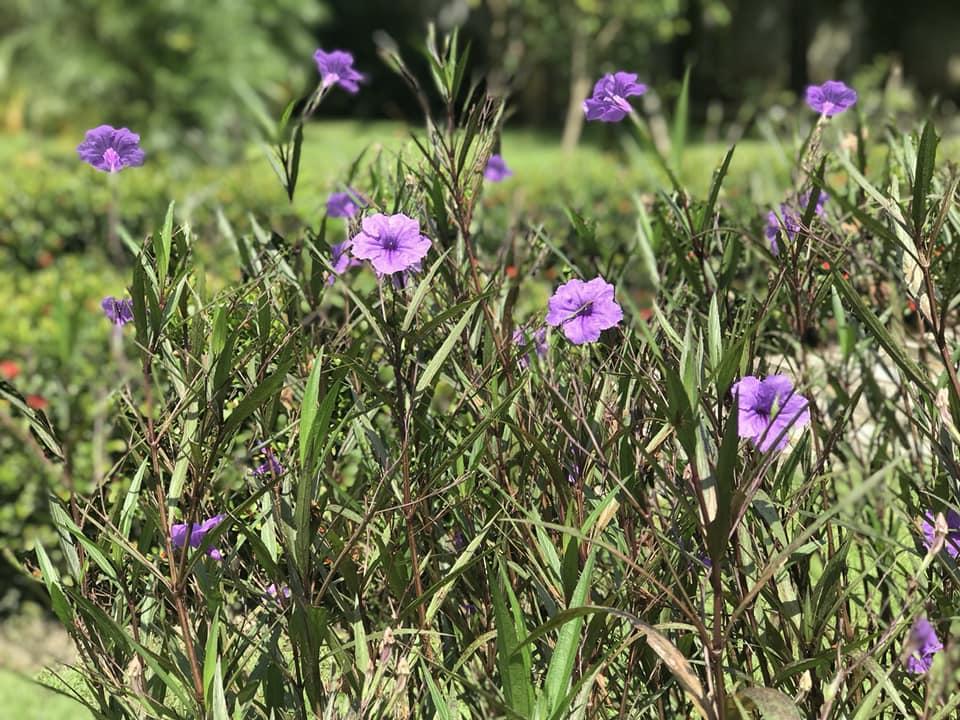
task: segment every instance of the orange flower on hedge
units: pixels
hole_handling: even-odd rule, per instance
[[[20,372],[20,368],[18,364],[11,360],[0,361],[0,375],[4,380],[11,381],[17,377]]]

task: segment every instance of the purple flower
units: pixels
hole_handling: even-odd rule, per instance
[[[614,296],[614,287],[599,276],[588,282],[573,279],[560,286],[549,300],[546,323],[552,326],[562,326],[564,334],[573,344],[581,344],[598,340],[602,330],[615,326],[623,319],[623,313]]]
[[[824,191],[820,191],[815,206],[815,215],[821,217],[825,214],[825,210],[824,206],[829,199],[829,195]],[[798,203],[800,210],[805,212],[810,200],[813,190],[808,190],[799,197]]]
[[[265,450],[265,461],[253,469],[253,476],[260,477],[268,475],[278,476],[284,473],[284,468],[276,458],[271,449],[268,446]]]
[[[800,229],[800,218],[785,204],[781,204],[779,217],[776,211],[771,211],[768,213],[765,234],[770,244],[771,251],[774,256],[779,255],[779,249],[778,238],[780,240],[781,232],[785,232],[788,238],[792,240]]]
[[[322,86],[325,89],[337,84],[351,94],[357,93],[359,89],[358,83],[366,80],[365,76],[353,68],[354,58],[350,52],[339,50],[334,50],[328,53],[318,48],[313,55],[321,76]]]
[[[333,270],[326,283],[331,286],[334,283],[337,276],[341,275],[349,269],[355,267],[362,266],[363,263],[350,255],[350,251],[352,244],[350,240],[331,245],[331,265]]]
[[[127,298],[123,299],[118,299],[109,295],[101,300],[101,307],[105,315],[111,322],[120,327],[133,320],[133,304],[132,299]]]
[[[205,535],[216,527],[227,517],[223,514],[219,514],[197,525],[190,523],[173,524],[170,531],[172,543],[175,548],[179,548],[189,543],[190,547],[199,547],[202,543]],[[219,561],[223,558],[222,553],[216,548],[212,547],[207,550],[207,555],[213,559]]]
[[[954,559],[960,558],[960,513],[952,509],[948,509],[945,515],[947,527],[943,548]],[[921,522],[921,527],[924,538],[923,543],[928,550],[933,546],[936,536],[936,520],[933,512],[927,512]]]
[[[513,173],[507,166],[501,155],[493,153],[490,157],[485,167],[483,174],[486,179],[492,182],[500,182],[513,175]]]
[[[813,110],[827,117],[831,117],[844,111],[856,103],[858,97],[856,91],[848,87],[841,81],[834,81],[830,80],[818,86],[814,85],[808,86],[806,90],[806,102]]]
[[[139,146],[140,136],[126,128],[116,129],[109,125],[101,125],[86,132],[84,141],[76,148],[80,158],[98,170],[111,173],[118,172],[126,167],[140,166],[144,163],[145,153]]]
[[[350,218],[361,208],[366,206],[366,204],[357,192],[350,189],[346,192],[335,192],[330,195],[326,203],[327,214],[331,217],[338,218]]]
[[[753,376],[746,376],[732,386],[731,395],[738,399],[738,436],[750,439],[762,453],[772,449],[783,450],[787,443],[789,429],[806,426],[810,422],[809,400],[794,392],[792,381],[784,375],[773,375],[762,380]]]
[[[370,260],[375,270],[382,275],[400,272],[414,267],[426,256],[431,246],[431,240],[420,233],[420,222],[401,213],[388,216],[379,213],[363,219],[361,232],[352,238],[352,251],[355,258]]]
[[[799,197],[797,203],[799,211],[784,203],[779,206],[779,217],[776,211],[770,211],[767,216],[767,224],[765,230],[765,234],[770,244],[772,255],[779,256],[779,246],[778,241],[781,237],[782,232],[786,233],[787,239],[792,240],[801,229],[801,216],[809,203],[811,191],[808,191]],[[815,215],[822,217],[825,213],[824,206],[829,197],[826,193],[821,191],[818,197],[815,208]]]
[[[632,111],[632,107],[626,99],[631,96],[642,96],[647,90],[647,86],[637,82],[637,74],[619,71],[613,74],[607,74],[597,81],[594,87],[592,96],[583,102],[583,107],[587,121],[619,122]]]
[[[534,353],[537,357],[542,358],[546,356],[548,351],[548,344],[546,338],[547,328],[543,326],[533,331],[531,336]],[[512,339],[513,343],[521,348],[527,345],[527,340],[528,330],[524,327],[519,327],[513,331]],[[518,359],[518,363],[523,370],[529,366],[532,353],[528,352],[521,355]]]
[[[291,594],[289,586],[285,585],[281,586],[278,591],[276,584],[272,583],[265,588],[265,595],[273,599],[277,600],[278,603],[281,602],[281,598],[286,599],[290,598]]]
[[[935,630],[926,618],[921,617],[915,621],[909,633],[904,652],[909,655],[906,661],[906,669],[910,672],[916,674],[926,673],[931,668],[934,656],[943,649],[943,645],[937,635]]]

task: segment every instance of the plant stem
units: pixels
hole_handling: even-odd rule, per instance
[[[153,419],[154,407],[152,388],[152,373],[149,359],[153,352],[149,348],[144,356],[143,373],[147,420],[147,438],[150,454],[162,534],[164,539],[166,555],[170,577],[172,599],[177,613],[193,683],[195,699],[202,712],[204,708],[204,694],[202,677],[194,646],[189,616],[183,597],[183,589],[177,566],[171,535],[169,531],[170,525],[167,514],[165,493],[162,487],[158,448],[159,441],[155,431]],[[185,543],[183,549],[184,557],[188,551],[189,543]]]

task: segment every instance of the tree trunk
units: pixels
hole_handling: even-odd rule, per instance
[[[581,135],[584,121],[583,102],[587,97],[591,88],[591,79],[589,75],[587,40],[579,29],[574,35],[571,51],[569,99],[562,137],[562,151],[568,153],[575,149]]]

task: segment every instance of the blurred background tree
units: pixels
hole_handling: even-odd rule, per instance
[[[368,93],[333,97],[323,113],[353,117],[411,119],[418,113],[401,81],[378,61],[374,35],[385,30],[404,48],[420,44],[425,24],[435,22],[442,31],[459,25],[470,42],[474,75],[486,74],[489,91],[511,94],[512,123],[561,131],[565,147],[576,145],[582,130],[581,102],[600,73],[622,68],[637,72],[657,93],[649,102],[671,101],[687,66],[691,66],[691,110],[694,127],[746,117],[758,107],[794,100],[808,82],[853,75],[858,68],[872,65],[877,83],[901,74],[920,92],[954,101],[960,97],[960,52],[950,36],[960,16],[956,0],[916,0],[905,23],[902,5],[891,0],[438,0],[366,0],[357,3],[292,0],[261,2],[167,0],[8,0],[0,5],[0,122],[9,132],[25,128],[40,134],[77,131],[99,123],[126,124],[149,136],[153,150],[180,148],[211,158],[226,158],[255,125],[248,103],[237,90],[255,89],[273,112],[308,89],[316,74],[310,56],[316,46],[350,48],[370,82]]]
[[[248,115],[236,92],[237,83],[247,83],[278,105],[305,87],[310,73],[315,30],[326,19],[326,6],[316,0],[272,0],[266,3],[225,0],[6,0],[0,4],[0,25],[5,29],[0,45],[0,100],[5,108],[3,118],[8,131],[25,127],[45,135],[69,125],[71,131],[104,123],[127,125],[150,137],[150,147],[159,148],[186,145],[208,159],[222,152],[250,126]]]

